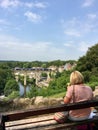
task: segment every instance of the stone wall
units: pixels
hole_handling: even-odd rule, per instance
[[[28,98],[17,98],[13,100],[7,101],[0,100],[0,112],[4,112],[8,111],[6,112],[10,111],[17,110],[32,109],[42,107],[46,107],[56,105],[61,104],[61,103],[63,100],[63,98],[49,98],[45,97],[45,98],[42,96],[36,96],[38,97],[34,97],[30,99]]]

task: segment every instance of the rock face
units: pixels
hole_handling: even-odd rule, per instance
[[[35,98],[34,105],[37,106],[43,105],[46,106],[50,106],[58,104],[61,104],[61,101],[63,101],[63,98],[46,98],[48,97],[45,98],[41,96],[39,96]]]
[[[28,98],[18,98],[11,101],[6,101],[8,102],[2,101],[0,99],[0,112],[6,112],[16,110],[28,109],[32,109],[42,107],[46,107],[55,105],[60,104],[61,104],[61,103],[63,100],[63,98],[49,98],[45,97],[45,98],[42,96],[36,96],[38,97],[34,97],[30,99]]]

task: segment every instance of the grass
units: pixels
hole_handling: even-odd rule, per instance
[[[65,92],[61,92],[63,93],[55,94],[48,97],[59,98],[64,97],[66,93]]]

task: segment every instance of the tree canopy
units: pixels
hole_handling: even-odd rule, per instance
[[[77,65],[76,69],[83,73],[85,80],[85,82],[88,82],[92,84],[93,82],[93,86],[98,85],[98,84],[95,83],[98,81],[98,43],[93,46],[89,48],[88,49],[88,50],[84,56],[80,57],[77,63]]]

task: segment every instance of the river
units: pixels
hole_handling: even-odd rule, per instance
[[[19,92],[21,97],[24,93],[24,87],[19,81],[19,85],[20,91]],[[26,88],[26,92],[27,92],[31,89],[30,88],[28,85]]]

